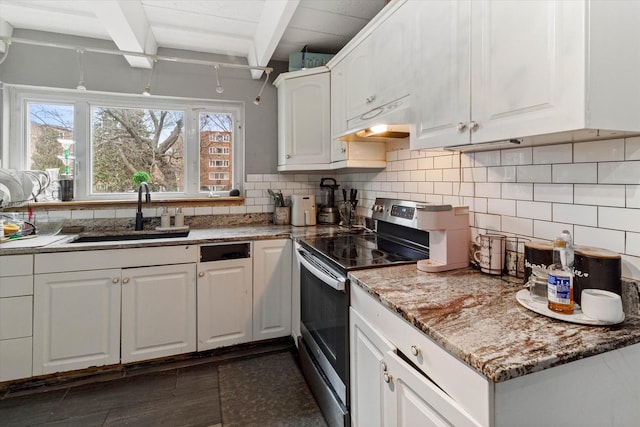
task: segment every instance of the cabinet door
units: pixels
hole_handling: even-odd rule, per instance
[[[120,359],[120,269],[115,269],[64,273],[39,274],[34,276],[34,319],[33,342],[33,374],[37,375],[119,363]]]
[[[196,351],[196,283],[195,264],[182,264],[165,266],[122,269],[122,362],[125,363]]]
[[[480,425],[472,418],[451,398],[427,378],[401,359],[395,352],[388,351],[384,358],[387,369],[385,378],[384,399],[385,425],[391,427],[440,427],[444,426],[467,427],[479,427]]]
[[[351,307],[350,312],[350,371],[351,417],[353,426],[369,427],[384,426],[384,406],[383,402],[385,386],[384,377],[386,366],[384,362],[384,357],[387,352],[393,350],[393,345],[376,332],[360,315],[360,314]]]
[[[4,340],[0,340],[0,382],[4,381],[8,381],[21,378],[26,378],[32,376],[32,337],[19,338]]]
[[[585,124],[585,61],[586,44],[585,31],[585,1],[489,1],[471,1],[472,12],[471,41],[472,120],[478,123],[478,128],[472,132],[472,142],[483,142],[583,128]]]
[[[468,128],[471,108],[470,87],[470,20],[470,3],[466,1],[435,0],[409,2],[416,22],[416,48],[414,52],[416,64],[414,91],[416,116],[411,130],[410,145],[412,149],[430,148],[469,143],[470,139]]]
[[[253,289],[253,340],[259,340],[287,336],[291,334],[291,269],[292,255],[291,240],[286,239],[278,240],[262,240],[254,242]]]
[[[310,75],[285,80],[278,88],[278,102],[279,166],[281,170],[288,170],[284,167],[322,164],[327,165],[330,161],[330,132],[330,81],[329,72]]]
[[[197,283],[198,343],[198,351],[252,341],[252,262],[251,258],[240,259],[202,263],[197,265],[198,275]]]
[[[374,67],[371,49],[371,36],[369,36],[353,49],[344,60],[344,71],[346,75],[345,81],[346,85],[346,109],[347,119],[358,117],[362,114],[370,110],[375,99],[375,90],[372,82],[374,81],[373,72]]]
[[[331,137],[335,139],[340,135],[344,134],[347,130],[347,98],[346,65],[345,61],[340,61],[330,72],[331,116]],[[333,151],[331,158],[334,161]]]

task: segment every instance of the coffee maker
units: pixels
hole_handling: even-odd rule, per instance
[[[323,192],[323,197],[324,202],[320,207],[318,214],[318,223],[323,224],[337,224],[339,221],[339,214],[338,209],[335,205],[335,201],[334,194],[335,190],[339,188],[334,178],[322,178],[320,184],[321,191]]]

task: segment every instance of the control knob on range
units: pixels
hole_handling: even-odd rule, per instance
[[[372,209],[373,209],[374,212],[383,212],[384,210],[384,206],[382,205],[374,205]]]

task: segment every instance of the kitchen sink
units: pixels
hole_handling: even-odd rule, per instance
[[[182,230],[184,231],[166,232],[156,232],[134,231],[123,233],[112,233],[90,234],[80,235],[69,243],[109,242],[116,241],[147,240],[152,239],[183,238],[189,236],[189,230]]]

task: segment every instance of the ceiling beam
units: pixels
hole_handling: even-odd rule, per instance
[[[249,65],[254,66],[266,66],[271,58],[291,19],[301,0],[270,0],[264,2],[263,10],[259,21],[257,27],[252,45],[248,53],[247,58]],[[251,72],[253,79],[258,79],[262,74],[262,70],[252,70]]]
[[[4,37],[7,38],[12,36],[13,30],[13,26],[10,24],[5,20],[1,18],[0,19],[0,37]],[[0,53],[2,53],[6,52],[7,48],[7,47],[6,43],[1,40],[0,41]]]
[[[140,0],[133,1],[121,0],[101,0],[92,2],[92,10],[103,25],[120,51],[143,53],[149,55],[156,55],[158,46]],[[146,57],[124,55],[131,67],[152,69],[153,61]]]

